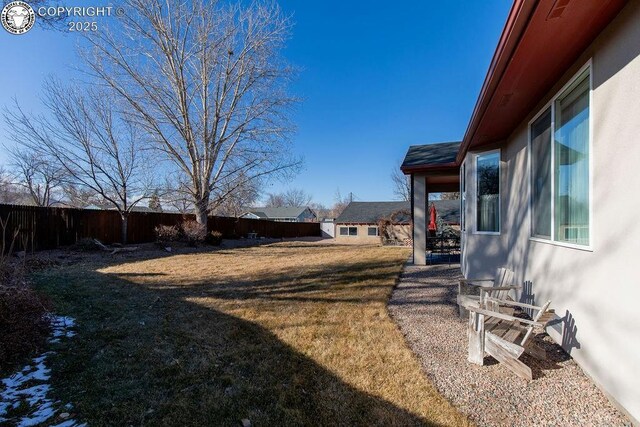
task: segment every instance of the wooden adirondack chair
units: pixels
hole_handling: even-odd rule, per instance
[[[544,328],[554,316],[553,310],[549,310],[550,300],[541,307],[512,301],[500,300],[487,296],[480,304],[470,303],[465,306],[469,313],[468,340],[469,338],[468,361],[482,366],[485,352],[493,357],[521,378],[531,380],[532,376],[531,369],[518,359],[525,352],[539,359],[545,359],[547,353],[532,341],[532,334],[535,327]],[[494,309],[496,306],[500,307],[505,305],[531,310],[534,314],[533,320],[518,318]]]
[[[494,279],[462,279],[459,283],[457,302],[460,308],[460,316],[463,318],[467,316],[466,305],[473,304],[478,305],[481,299],[484,300],[488,297],[500,300],[511,300],[508,293],[512,290],[518,290],[523,287],[515,285],[515,274],[512,270],[504,268],[497,268]],[[495,303],[489,302],[495,311],[501,310],[507,314],[513,314],[513,308],[504,307],[500,308]]]

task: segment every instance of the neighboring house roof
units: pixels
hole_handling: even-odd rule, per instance
[[[394,212],[404,211],[409,214],[397,217],[399,223],[409,223],[411,219],[410,213],[411,205],[409,201],[393,201],[391,202],[351,202],[336,220],[335,224],[376,224],[380,219],[390,217]],[[438,200],[429,202],[429,207],[432,203],[435,205],[438,216],[447,223],[452,224],[460,224],[460,200]]]
[[[163,212],[160,210],[156,210],[151,208],[147,206],[139,205],[137,205],[133,207],[131,211],[134,212],[148,213]]]
[[[380,219],[388,217],[395,212],[402,211],[410,212],[411,206],[409,201],[392,201],[390,202],[351,202],[336,220],[335,223],[370,224],[377,223]],[[410,219],[410,215],[398,218],[400,223],[409,223]]]
[[[261,207],[251,208],[247,213],[254,215],[260,218],[297,218],[310,208],[302,206],[304,207]]]
[[[435,143],[423,145],[416,145],[410,146],[401,167],[402,171],[410,171],[413,167],[427,164],[431,166],[448,166],[455,163],[456,159],[461,143],[461,141],[455,142]]]

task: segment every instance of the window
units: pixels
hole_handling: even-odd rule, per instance
[[[533,237],[588,247],[590,240],[590,211],[589,94],[590,88],[589,69],[583,72],[562,92],[553,100],[551,104],[530,126],[532,233]]]
[[[378,236],[378,227],[368,227],[368,236]]]
[[[552,186],[551,181],[551,110],[549,109],[533,123],[530,130],[531,146],[532,188],[532,235],[535,237],[551,239],[551,190]]]
[[[463,162],[460,173],[460,201],[461,205],[460,208],[460,214],[461,228],[464,233],[466,228],[465,219],[466,195],[466,170],[465,163]]]
[[[495,151],[476,155],[476,232],[500,233],[500,204],[499,200],[500,194],[500,151]]]
[[[343,236],[356,236],[358,235],[358,231],[357,227],[340,227],[340,235]]]

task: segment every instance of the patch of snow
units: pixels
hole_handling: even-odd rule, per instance
[[[0,384],[5,387],[0,393],[0,423],[11,422],[20,427],[26,427],[35,426],[50,420],[62,410],[72,408],[71,404],[62,405],[61,402],[55,402],[47,396],[51,389],[50,382],[51,371],[46,364],[46,359],[54,352],[48,351],[35,358],[19,371],[8,377],[0,380]],[[71,329],[75,324],[74,318],[50,315],[49,318],[52,330],[49,342],[53,343],[60,342],[60,338],[72,338],[76,333]],[[8,418],[10,409],[15,410],[22,405],[29,405],[28,413],[20,418]],[[87,424],[78,424],[74,419],[68,419],[56,425],[59,427],[83,427]]]

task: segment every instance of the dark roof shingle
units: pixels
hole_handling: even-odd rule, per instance
[[[455,162],[460,146],[461,142],[448,142],[444,143],[437,143],[422,145],[416,145],[410,146],[403,162],[401,168],[407,168],[426,165],[430,166],[445,165]]]
[[[402,215],[397,218],[398,223],[409,223],[411,219],[410,212],[411,206],[409,201],[393,201],[391,202],[351,202],[336,220],[335,224],[376,224],[380,219],[389,217],[392,214],[401,211],[407,212],[407,215]],[[437,200],[429,202],[429,208],[433,202],[435,204],[437,215],[445,222],[451,224],[460,224],[460,200]]]
[[[258,207],[249,209],[248,212],[253,214],[261,218],[296,218],[300,216],[304,211],[308,209],[306,206],[300,206],[298,207]]]
[[[393,201],[391,202],[351,202],[344,210],[340,216],[336,219],[336,223],[353,223],[372,224],[376,223],[381,219],[387,217],[396,212],[401,211],[405,211],[410,212],[410,202],[406,201]],[[400,222],[407,223],[411,220],[409,215],[407,218],[399,218]]]

